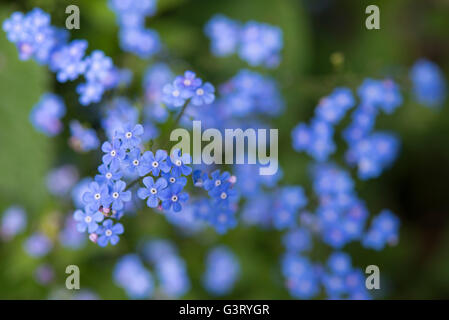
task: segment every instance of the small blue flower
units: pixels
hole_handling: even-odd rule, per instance
[[[228,207],[217,207],[219,208],[212,207],[210,213],[209,221],[210,225],[214,228],[217,233],[221,234],[225,234],[229,229],[234,229],[237,225],[237,221],[235,217],[235,211]]]
[[[51,67],[53,71],[57,72],[57,80],[60,82],[65,82],[69,80],[75,80],[80,75],[84,73],[86,65],[83,59],[87,45],[87,41],[83,40],[73,40],[70,44],[65,46],[54,54],[52,57],[52,63]]]
[[[173,211],[178,212],[182,209],[181,202],[185,202],[188,200],[189,196],[186,192],[181,192],[183,188],[180,184],[175,183],[160,192],[160,197],[162,200],[162,208],[165,210],[169,210],[172,206],[173,210]]]
[[[92,103],[99,103],[105,90],[105,87],[100,83],[96,81],[87,81],[87,82],[79,84],[76,89],[78,94],[80,95],[79,102],[84,106],[86,106]]]
[[[143,135],[144,131],[143,126],[139,124],[138,124],[133,127],[132,125],[128,125],[123,128],[123,130],[119,131],[117,134],[117,138],[118,138],[122,141],[123,147],[123,148],[127,149],[131,149],[138,146],[140,144],[141,140],[141,136]]]
[[[80,232],[85,232],[87,228],[88,233],[92,233],[96,231],[99,227],[98,223],[104,220],[104,216],[101,212],[97,211],[88,211],[76,210],[74,213],[74,219],[78,222],[76,226],[77,230]]]
[[[331,271],[335,274],[341,276],[345,275],[351,271],[352,269],[351,257],[347,254],[342,252],[334,252],[328,259],[327,264]]]
[[[163,94],[162,101],[169,106],[175,107],[178,108],[184,105],[186,98],[184,98],[181,94],[181,88],[179,88],[175,85],[170,84],[166,84],[163,88]]]
[[[83,127],[77,120],[72,120],[70,123],[70,129],[71,135],[70,140],[70,144],[75,151],[82,151],[86,152],[88,151],[97,149],[100,143],[95,130]]]
[[[216,188],[220,188],[224,183],[228,181],[230,177],[230,173],[228,172],[223,172],[221,175],[219,170],[215,170],[215,171],[211,173],[211,178],[204,181],[204,190],[209,191]]]
[[[186,71],[183,76],[177,76],[174,81],[174,83],[173,83],[175,87],[180,89],[180,93],[182,98],[186,99],[191,98],[195,95],[199,95],[195,91],[201,87],[202,81],[200,78],[197,78],[195,73],[191,71]],[[203,89],[202,93],[203,95],[207,92]],[[208,90],[212,89],[209,87],[208,86]],[[213,90],[213,85],[212,87]]]
[[[150,172],[156,177],[159,176],[160,172],[167,173],[170,171],[170,167],[166,160],[167,160],[167,152],[164,150],[157,150],[155,155],[150,151],[146,151],[142,156],[142,171],[144,175]]]
[[[170,158],[168,160],[169,165],[172,166],[171,172],[176,176],[180,176],[181,174],[185,176],[187,176],[191,174],[192,170],[193,169],[185,164],[190,164],[192,160],[190,155],[185,153],[181,156],[181,150],[179,149],[175,149],[172,154]]]
[[[175,175],[172,171],[168,173],[162,173],[162,177],[166,179],[169,185],[176,184],[180,184],[183,188],[187,183],[187,179],[186,177]]]
[[[112,209],[118,211],[118,210],[122,210],[124,206],[124,202],[129,202],[131,199],[131,191],[125,191],[126,187],[126,183],[123,181],[119,180],[114,184],[111,191]]]
[[[447,87],[446,80],[442,71],[434,62],[424,59],[418,59],[413,66],[410,72],[410,78],[413,84],[413,92],[418,102],[429,107],[438,107],[442,105],[446,98],[447,94]]]
[[[109,219],[104,222],[102,227],[100,228],[99,235],[97,242],[101,247],[106,247],[110,242],[111,244],[112,245],[116,245],[119,241],[119,235],[121,235],[124,231],[123,225],[120,223],[113,224],[112,220]]]
[[[115,163],[111,163],[109,166],[104,164],[100,165],[98,168],[99,174],[95,176],[95,181],[99,183],[100,184],[105,184],[109,186],[110,186],[114,183],[112,182],[119,180],[122,176],[122,172],[120,171],[120,167]]]
[[[138,172],[139,175],[142,176],[146,174],[144,170],[144,161],[143,161],[141,156],[141,152],[139,148],[135,148],[127,154],[125,159],[123,162],[126,167],[128,172],[132,174]]]
[[[153,177],[145,177],[142,181],[146,188],[139,188],[137,192],[138,197],[143,200],[147,198],[147,207],[155,208],[159,205],[159,201],[162,200],[162,191],[167,188],[168,183],[166,179],[160,177],[155,183]]]
[[[227,207],[231,204],[236,202],[238,199],[238,195],[237,191],[231,188],[231,183],[227,182],[223,184],[222,183],[221,187],[212,189],[213,190],[209,191],[209,195],[213,198],[214,204],[223,207]]]
[[[215,99],[215,93],[214,95],[215,90],[214,86],[208,82],[207,81],[204,85],[196,89],[192,98],[191,99],[192,104],[196,106],[200,106],[206,104],[211,104]]]
[[[83,201],[88,208],[93,211],[99,210],[100,206],[109,207],[111,200],[109,193],[108,186],[105,184],[101,184],[101,185],[96,182],[91,182],[89,185],[89,191],[85,192],[82,197]]]
[[[90,56],[86,58],[85,64],[86,64],[85,78],[90,82],[97,82],[105,84],[106,79],[110,74],[111,71],[114,66],[111,58],[106,56],[103,51],[98,50],[94,50]]]
[[[108,141],[104,142],[102,146],[102,151],[107,154],[105,154],[102,158],[103,163],[107,165],[112,163],[115,166],[119,166],[121,161],[125,158],[126,154],[119,139],[114,139],[112,143],[112,144]]]
[[[49,136],[54,136],[60,133],[63,129],[63,124],[61,118],[65,115],[66,111],[66,107],[62,98],[54,94],[47,93],[42,95],[38,103],[34,105],[32,110],[30,114],[30,120],[33,126],[39,131]]]

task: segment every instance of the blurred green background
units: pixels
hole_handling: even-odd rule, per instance
[[[407,70],[417,58],[424,57],[433,60],[444,70],[447,79],[449,68],[449,0],[407,0],[364,1],[342,0],[221,0],[159,0],[157,15],[147,21],[148,25],[157,30],[170,53],[162,57],[179,71],[191,68],[214,84],[221,84],[247,65],[236,57],[218,58],[211,55],[202,27],[214,13],[221,13],[242,21],[255,20],[280,26],[285,34],[281,66],[273,71],[258,70],[274,77],[279,83],[287,104],[287,111],[274,124],[280,131],[280,162],[285,174],[283,183],[300,184],[310,191],[310,183],[307,173],[308,157],[291,150],[290,131],[300,121],[308,121],[320,97],[331,92],[334,87],[345,85],[355,89],[365,77],[379,78],[391,75],[401,84],[405,98],[404,105],[391,116],[380,116],[375,127],[397,132],[402,139],[402,148],[396,163],[378,179],[357,183],[357,190],[373,214],[387,207],[400,216],[401,224],[399,245],[379,252],[364,249],[358,244],[351,244],[345,249],[352,255],[354,265],[362,267],[372,264],[380,266],[382,287],[377,297],[398,299],[421,298],[449,298],[449,102],[439,111],[431,110],[415,103],[410,97]],[[9,242],[0,242],[0,299],[45,299],[49,297],[71,297],[64,288],[66,265],[75,264],[81,268],[81,287],[92,289],[102,299],[126,298],[124,291],[113,284],[112,268],[120,255],[135,251],[144,238],[160,237],[174,240],[186,262],[193,287],[184,298],[209,298],[200,281],[204,266],[204,257],[210,245],[227,244],[235,251],[242,265],[241,279],[227,299],[289,299],[279,267],[279,258],[283,251],[279,232],[241,226],[221,237],[211,231],[192,237],[183,237],[160,215],[144,211],[124,221],[126,233],[117,246],[104,249],[90,243],[81,250],[75,251],[56,246],[46,258],[36,259],[29,257],[23,249],[23,241],[32,231],[41,230],[54,237],[71,208],[45,191],[45,176],[51,168],[67,163],[76,164],[82,176],[93,175],[100,157],[99,153],[77,154],[68,147],[68,128],[58,138],[48,138],[35,131],[28,119],[31,108],[45,91],[54,91],[63,96],[68,108],[65,122],[74,117],[89,121],[89,109],[79,107],[73,84],[59,85],[48,70],[32,61],[20,62],[14,45],[8,42],[2,30],[0,37],[0,212],[15,203],[26,207],[29,218],[27,232]],[[70,4],[79,5],[81,13],[81,29],[71,31],[72,39],[88,39],[89,50],[100,49],[113,58],[115,65],[132,69],[135,73],[130,95],[136,97],[141,93],[140,80],[146,67],[152,64],[119,50],[115,17],[103,0],[66,1],[56,0],[32,0],[10,1],[1,0],[0,5],[0,22],[14,11],[28,11],[37,6],[52,14],[52,24],[65,26],[65,7]],[[33,277],[34,269],[43,262],[51,264],[56,272],[56,279],[48,286],[39,285]],[[378,4],[381,11],[381,29],[369,31],[365,28],[365,7],[370,4]],[[329,252],[328,247],[316,245],[313,258],[324,260]],[[337,161],[341,159],[344,145],[341,141]]]

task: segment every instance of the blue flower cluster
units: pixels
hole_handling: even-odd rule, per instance
[[[130,0],[126,1],[120,0],[109,0],[108,3],[111,10],[115,12],[120,29],[119,34],[121,48],[125,51],[133,53],[142,58],[148,58],[160,51],[161,45],[158,33],[151,29],[145,27],[145,18],[153,16],[156,12],[156,0]]]
[[[73,81],[83,74],[87,82],[78,85],[77,91],[80,95],[79,101],[83,105],[99,102],[105,90],[115,87],[121,83],[121,73],[113,64],[112,60],[101,51],[97,50],[93,51],[90,56],[84,56],[87,48],[87,40],[75,40],[68,43],[68,34],[66,30],[54,27],[50,23],[50,16],[37,7],[28,13],[14,12],[9,19],[5,20],[3,24],[3,29],[7,34],[8,40],[16,44],[20,59],[25,60],[32,58],[41,64],[46,65],[55,73],[59,82]]]
[[[142,254],[142,260],[138,254],[128,254],[121,257],[114,267],[113,277],[116,284],[120,287],[124,289],[128,297],[134,299],[141,299],[150,298],[154,296],[158,298],[179,298],[186,294],[190,288],[190,282],[184,260],[179,256],[175,247],[169,240],[155,239],[145,243],[139,252]],[[153,267],[155,276],[146,266],[144,262],[148,263]]]
[[[283,47],[283,37],[281,28],[264,23],[260,23],[255,21],[249,21],[243,25],[237,21],[231,19],[223,15],[219,14],[212,17],[205,27],[205,32],[211,41],[211,50],[214,55],[219,56],[227,56],[238,52],[239,57],[252,66],[258,66],[262,65],[269,68],[273,68],[278,66],[280,62],[280,52]]]
[[[333,138],[334,130],[334,126],[340,122],[348,110],[354,106],[355,101],[350,89],[341,87],[343,88],[337,88],[328,96],[321,99],[315,110],[315,115],[310,124],[300,123],[293,129],[292,133],[293,149],[298,152],[304,151],[317,161],[326,161],[330,155],[334,153],[336,148]]]
[[[206,270],[203,276],[203,284],[206,290],[212,294],[218,296],[224,295],[230,292],[233,288],[240,274],[240,265],[234,253],[226,246],[218,246],[209,251],[206,261]]]
[[[134,254],[129,254],[120,258],[114,268],[113,277],[115,283],[120,287],[124,289],[129,297],[133,299],[142,299],[151,297],[154,290],[154,281],[151,272],[146,269],[138,255]]]
[[[78,231],[83,232],[88,231],[91,240],[98,243],[101,247],[110,243],[114,246],[119,240],[119,236],[123,231],[123,226],[119,223],[114,224],[112,220],[118,220],[123,216],[126,209],[125,204],[131,201],[132,194],[127,188],[126,184],[121,178],[126,177],[135,177],[145,185],[137,190],[137,197],[146,201],[147,206],[151,208],[161,207],[165,211],[173,210],[175,212],[181,211],[183,203],[188,200],[188,194],[183,192],[185,176],[189,176],[192,170],[188,165],[191,161],[190,155],[185,154],[181,155],[180,150],[175,150],[169,158],[165,150],[157,150],[155,154],[151,151],[142,152],[140,146],[144,130],[141,124],[134,125],[125,125],[122,130],[116,132],[112,140],[105,142],[102,146],[102,151],[105,153],[102,158],[103,162],[98,168],[99,174],[95,176],[95,180],[89,184],[88,190],[83,195],[84,210],[75,210],[74,217],[78,224]]]
[[[202,188],[207,191],[210,198],[209,199],[203,198],[194,203],[196,217],[201,221],[209,223],[218,233],[223,234],[237,226],[237,221],[235,216],[237,209],[237,203],[239,199],[238,192],[233,188],[236,181],[234,176],[231,176],[229,172],[224,172],[222,173],[218,170],[213,171],[210,176],[207,173],[200,170],[195,170],[193,174],[193,181],[195,186]]]
[[[48,136],[54,136],[60,133],[63,129],[63,124],[61,118],[65,115],[66,111],[66,107],[62,98],[54,94],[48,93],[42,95],[39,101],[33,108],[30,114],[30,120],[35,129],[43,133]]]
[[[186,71],[183,76],[177,76],[172,83],[165,84],[162,89],[163,95],[162,100],[168,107],[175,108],[180,108],[186,103],[190,102],[194,106],[210,105],[215,99],[215,88],[211,83],[207,82],[203,83],[202,79],[198,78],[194,72],[190,71]]]
[[[75,151],[80,152],[86,152],[97,149],[99,146],[100,142],[97,135],[95,130],[91,128],[85,128],[80,122],[76,120],[72,120],[70,123],[70,128],[71,136],[69,142],[71,146]]]
[[[178,254],[174,245],[166,240],[155,239],[148,242],[144,245],[143,252],[146,261],[154,266],[155,271],[158,281],[158,287],[165,296],[169,298],[179,298],[186,294],[190,287],[190,283],[185,262]]]
[[[446,98],[447,92],[447,85],[443,73],[437,65],[431,61],[425,59],[417,60],[410,71],[410,76],[413,86],[413,90],[416,100],[422,104],[431,107],[437,107],[442,105]]]
[[[357,196],[354,189],[354,183],[349,174],[341,169],[334,165],[317,165],[313,171],[314,190],[319,200],[319,204],[314,221],[310,222],[314,224],[314,229],[318,231],[322,236],[325,243],[335,248],[340,248],[352,241],[362,241],[363,244],[367,235],[364,232],[365,225],[369,215],[369,213],[364,203]],[[389,237],[393,235],[385,235],[385,237]],[[395,229],[396,233],[399,230]]]
[[[396,158],[399,147],[399,141],[393,134],[386,132],[373,132],[376,118],[380,110],[387,114],[394,112],[402,103],[402,97],[398,86],[392,80],[388,79],[382,81],[370,79],[366,79],[357,90],[360,98],[360,104],[352,114],[352,120],[348,127],[343,131],[343,137],[349,146],[346,156],[346,160],[349,165],[357,167],[359,179],[368,179],[378,177],[384,169],[390,166]],[[292,131],[292,143],[294,150],[300,152],[304,151],[319,162],[327,161],[330,155],[336,151],[336,146],[333,140],[334,126],[342,120],[348,110],[355,105],[355,100],[349,88],[337,88],[331,95],[322,99],[315,110],[315,116],[309,125],[302,123],[298,124]]]
[[[374,217],[370,228],[366,234],[363,239],[363,245],[368,248],[371,248],[377,250],[382,250],[385,246],[387,244],[393,245],[397,244],[398,240],[399,219],[389,210],[383,210],[375,217]]]
[[[357,90],[361,101],[360,105],[356,108],[352,115],[352,120],[350,124],[343,132],[343,137],[348,144],[349,148],[346,153],[346,162],[351,166],[356,166],[358,170],[358,177],[363,180],[379,177],[384,170],[393,164],[398,154],[400,144],[399,140],[393,133],[378,131],[373,132],[375,121],[380,110],[387,114],[391,114],[401,105],[403,100],[398,85],[390,79],[381,80],[366,79]]]

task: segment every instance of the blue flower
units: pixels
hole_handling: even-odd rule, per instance
[[[84,204],[92,211],[98,210],[101,206],[105,207],[109,207],[112,200],[110,199],[108,187],[106,184],[101,184],[101,185],[96,182],[91,182],[89,185],[89,191],[85,192],[82,197]]]
[[[212,207],[210,212],[209,221],[210,225],[214,228],[217,233],[221,234],[225,234],[229,229],[234,229],[237,225],[237,221],[235,217],[235,211],[228,207],[222,206],[224,207]]]
[[[195,95],[198,95],[195,91],[201,87],[202,81],[200,78],[197,78],[195,73],[191,71],[186,71],[183,76],[177,76],[172,84],[177,88],[179,88],[181,97],[185,99],[191,98]],[[203,95],[207,93],[206,90],[202,90]],[[208,87],[209,92],[211,87]]]
[[[80,232],[85,232],[87,228],[88,233],[92,233],[96,231],[99,227],[98,223],[104,220],[104,216],[101,212],[97,211],[88,211],[76,210],[74,213],[74,219],[78,222],[76,226],[77,230]]]
[[[413,93],[418,102],[429,107],[438,107],[442,105],[447,95],[447,85],[442,71],[436,64],[431,61],[425,59],[417,60],[410,71],[410,78],[413,84]]]
[[[109,166],[104,164],[100,165],[98,168],[99,174],[95,176],[95,181],[96,181],[100,184],[105,184],[109,185],[109,186],[113,184],[113,182],[119,180],[122,176],[122,172],[120,171],[120,167],[115,163],[111,163]]]
[[[119,235],[121,235],[124,231],[123,225],[120,223],[113,224],[112,220],[108,219],[103,224],[103,225],[98,233],[99,235],[97,242],[101,247],[104,247],[108,245],[108,243],[111,243],[111,245],[116,245],[119,241]]]
[[[206,104],[211,104],[215,99],[215,95],[214,93],[215,89],[213,85],[208,82],[207,81],[204,85],[196,89],[195,90],[191,100],[192,104],[196,106],[200,106]]]
[[[124,181],[118,180],[120,181],[115,182],[113,186],[111,191],[112,209],[116,211],[121,210],[122,210],[124,206],[124,202],[129,202],[131,199],[131,191],[125,191],[126,187],[126,183]]]
[[[122,141],[123,147],[123,148],[127,149],[131,149],[138,146],[140,144],[141,140],[141,136],[143,135],[144,131],[143,126],[139,124],[138,124],[133,127],[132,125],[128,125],[124,127],[121,131],[117,132],[117,138],[118,138]]]
[[[154,289],[154,281],[152,275],[143,265],[138,255],[134,254],[127,254],[119,259],[114,268],[113,275],[114,282],[118,284],[120,287],[124,288],[128,296],[133,299],[142,299],[150,297]]]
[[[87,57],[85,62],[86,66],[85,77],[89,82],[97,82],[102,84],[106,84],[107,77],[109,76],[111,71],[114,67],[112,60],[110,57],[105,56],[104,52],[98,50],[94,50],[89,57]]]
[[[105,90],[104,86],[98,82],[94,81],[87,81],[87,82],[79,84],[76,89],[78,94],[80,95],[79,102],[84,106],[88,105],[92,103],[99,103]]]
[[[305,251],[310,250],[312,246],[312,239],[310,231],[308,229],[301,227],[290,230],[290,231],[283,236],[283,243],[285,247],[288,251],[299,253]]]
[[[352,269],[351,257],[347,254],[342,252],[334,252],[328,259],[327,264],[330,269],[334,274],[342,276],[345,275],[351,271]]]
[[[203,276],[203,284],[207,291],[218,296],[224,295],[230,292],[233,288],[240,274],[240,265],[238,260],[234,253],[226,246],[219,246],[210,250],[207,256],[206,263],[206,270]]]
[[[37,232],[28,237],[24,244],[24,247],[26,251],[30,256],[38,258],[47,255],[50,251],[52,249],[53,245],[51,241],[46,235],[42,233]]]
[[[180,184],[183,188],[187,183],[187,179],[186,177],[175,175],[172,171],[168,173],[162,173],[162,177],[166,179],[169,185],[176,184]]]
[[[237,191],[231,188],[231,184],[229,182],[225,182],[221,187],[213,189],[209,191],[209,195],[213,198],[214,204],[219,205],[217,206],[227,207],[231,204],[236,202],[238,199],[238,195]]]
[[[204,181],[204,190],[209,191],[216,188],[220,188],[223,184],[229,180],[230,176],[229,172],[223,172],[221,175],[219,170],[215,170],[215,171],[211,173],[211,178]]]
[[[33,108],[30,114],[30,120],[33,126],[39,131],[43,133],[48,136],[54,136],[60,133],[63,129],[63,124],[60,119],[65,115],[66,111],[66,107],[62,98],[53,94],[47,93],[42,95],[39,101]]]
[[[188,200],[189,196],[186,192],[181,192],[183,188],[180,184],[175,183],[160,192],[160,197],[162,200],[162,207],[164,210],[168,210],[173,207],[173,211],[178,212],[182,209],[181,202],[185,202]]]
[[[5,237],[3,238],[9,239],[20,233],[25,229],[27,222],[27,216],[25,211],[22,207],[16,206],[11,206],[4,211],[1,221],[0,228],[0,233]]]
[[[227,56],[231,54],[235,53],[237,46],[239,42],[239,36],[240,28],[239,24],[223,15],[217,14],[212,17],[209,21],[205,27],[205,31],[206,35],[210,38],[211,42],[211,50],[214,55],[219,56]]]
[[[85,62],[82,60],[84,56],[87,45],[87,41],[83,40],[74,40],[69,44],[65,46],[54,54],[53,54],[52,58],[51,69],[57,73],[57,80],[60,82],[65,82],[69,80],[75,80],[80,75],[84,73],[86,66]]]
[[[178,108],[184,105],[186,98],[181,95],[181,88],[179,88],[175,85],[170,84],[166,84],[163,88],[163,94],[162,101],[169,106],[176,107]]]
[[[170,167],[167,163],[167,152],[164,150],[157,150],[155,155],[150,151],[146,151],[142,156],[142,161],[144,162],[142,165],[142,171],[147,175],[150,171],[154,177],[159,176],[160,172],[167,173],[170,171]]]
[[[70,123],[70,132],[71,130],[70,144],[75,151],[84,151],[84,152],[92,150],[97,149],[100,143],[95,130],[93,129],[84,128],[77,120],[72,120]]]
[[[181,150],[179,149],[175,149],[172,154],[170,158],[168,158],[168,162],[171,167],[172,167],[171,171],[174,175],[179,177],[181,174],[185,176],[187,176],[191,174],[192,170],[193,169],[185,164],[190,164],[192,160],[190,155],[185,153],[181,156]]]
[[[112,145],[109,141],[104,142],[102,146],[102,151],[107,154],[105,154],[102,158],[103,163],[107,165],[111,164],[115,166],[119,166],[120,165],[120,161],[124,159],[126,155],[125,151],[122,147],[121,141],[117,139],[113,139]]]
[[[159,205],[159,201],[163,199],[162,195],[162,191],[167,188],[168,182],[163,178],[159,178],[155,183],[153,177],[145,177],[142,181],[146,188],[139,188],[137,192],[138,197],[143,200],[147,198],[147,207],[155,208]]]

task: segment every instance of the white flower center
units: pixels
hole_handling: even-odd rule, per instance
[[[101,196],[100,193],[96,193],[94,196],[95,199],[98,200],[102,197]]]
[[[155,168],[156,168],[160,165],[159,164],[157,161],[153,161],[155,162],[152,162],[152,166]]]
[[[84,220],[86,223],[90,223],[92,221],[92,217],[90,216],[86,216],[84,219]]]
[[[112,195],[113,198],[117,199],[119,197],[119,193],[118,192],[114,192]]]
[[[106,175],[107,180],[108,179],[111,179],[112,177],[112,175],[109,171]]]
[[[116,156],[116,151],[114,150],[113,149],[110,153],[111,156],[114,157]]]
[[[178,97],[180,94],[179,90],[174,90],[172,94],[174,97]]]
[[[217,186],[217,187],[221,185],[221,180],[216,180],[215,182],[215,186]]]
[[[227,198],[227,194],[224,192],[222,192],[220,196],[221,200],[222,198],[223,200]]]
[[[140,165],[139,164],[139,162],[137,159],[133,161],[133,165],[136,166]]]
[[[196,90],[197,95],[202,96],[204,94],[204,90],[201,88],[200,88]]]
[[[189,79],[185,79],[184,81],[184,85],[186,86],[190,86],[191,85],[191,81]]]
[[[132,137],[132,133],[131,132],[127,132],[126,134],[126,138],[128,138],[128,139]]]
[[[170,177],[169,180],[172,184],[173,183],[177,181],[176,180],[174,177]]]
[[[175,195],[174,194],[171,198],[171,199],[173,202],[177,202],[178,201],[178,197]]]
[[[157,193],[157,189],[155,188],[151,188],[150,191],[152,194],[156,194]]]
[[[176,160],[175,163],[176,166],[181,166],[182,165],[182,161],[180,160]]]
[[[112,230],[108,229],[105,231],[105,235],[109,237],[110,236],[112,235]]]

